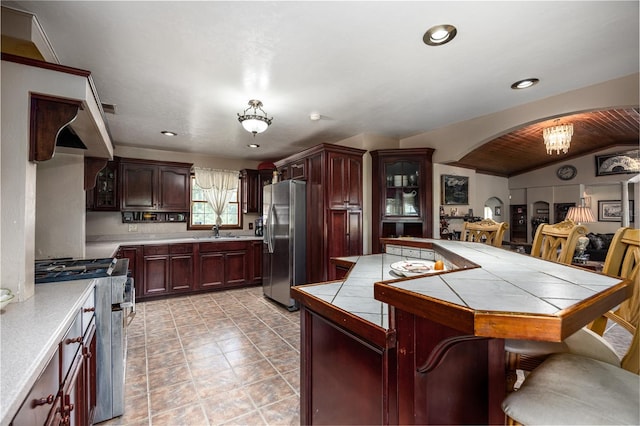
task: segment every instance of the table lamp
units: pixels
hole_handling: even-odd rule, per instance
[[[584,199],[581,199],[581,206],[577,207],[570,207],[567,214],[566,218],[572,220],[579,225],[591,222],[595,222],[594,216],[590,208],[584,205]],[[587,259],[585,257],[585,250],[589,243],[589,239],[584,235],[580,235],[576,244],[576,249],[577,255],[574,257],[581,262],[585,263]]]

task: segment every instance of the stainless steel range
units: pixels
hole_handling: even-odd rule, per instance
[[[124,414],[124,392],[127,344],[127,328],[135,314],[135,288],[132,278],[127,277],[128,259],[63,259],[36,261],[35,270],[35,284],[83,279],[96,279],[95,301],[96,311],[97,379],[97,404],[94,417],[94,424]]]

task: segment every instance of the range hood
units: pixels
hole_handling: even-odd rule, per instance
[[[35,15],[2,6],[2,64],[3,80],[13,80],[29,98],[30,105],[29,154],[29,161],[45,161],[51,159],[55,152],[64,152],[99,158],[113,159],[113,146],[99,98],[89,71],[60,65],[57,57]]]

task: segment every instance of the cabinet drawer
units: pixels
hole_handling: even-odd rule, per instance
[[[179,254],[192,253],[193,251],[193,244],[188,243],[186,244],[173,244],[169,246],[169,252],[172,254]]]
[[[67,332],[62,339],[60,345],[61,351],[61,359],[60,382],[64,381],[77,353],[78,353],[83,340],[83,335],[81,313],[78,313],[76,316]]]
[[[169,246],[167,245],[145,245],[143,249],[143,252],[145,256],[150,255],[159,255],[168,254],[169,252]]]
[[[36,381],[33,387],[27,396],[22,406],[14,418],[11,424],[15,426],[23,426],[41,425],[45,424],[51,410],[58,396],[60,385],[59,372],[60,352],[56,350],[42,374]]]
[[[93,318],[95,314],[95,290],[87,297],[82,305],[81,311],[82,319],[82,327],[83,335],[86,330],[88,326]]]
[[[204,243],[200,243],[200,252],[219,252],[223,251],[225,252],[229,251],[242,250],[247,250],[249,242],[245,241],[233,241],[231,242],[220,242]]]

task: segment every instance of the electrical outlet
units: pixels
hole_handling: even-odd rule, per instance
[[[138,231],[137,224],[129,224],[128,227],[128,232],[136,232]]]

